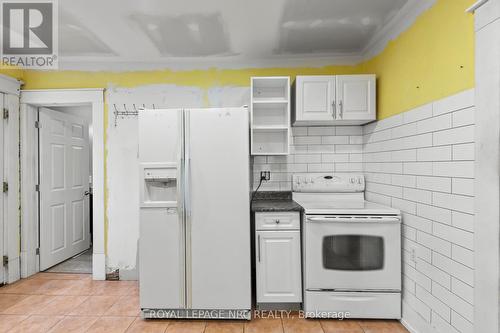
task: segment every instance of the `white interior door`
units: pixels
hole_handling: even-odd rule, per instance
[[[85,120],[74,116],[44,108],[39,108],[40,162],[40,270],[44,270],[85,250],[90,247],[89,218],[89,197],[85,193],[89,188],[89,152],[88,125]]]

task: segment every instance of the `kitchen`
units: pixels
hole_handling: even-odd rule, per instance
[[[423,332],[491,332],[497,321],[498,294],[490,291],[498,284],[496,224],[496,127],[494,70],[497,60],[489,57],[496,1],[355,1],[318,1],[311,3],[289,0],[278,1],[262,11],[264,4],[230,4],[223,0],[209,4],[173,2],[171,9],[152,0],[140,6],[129,3],[120,8],[111,0],[92,18],[83,4],[71,0],[59,1],[59,69],[3,69],[5,85],[22,84],[21,88],[1,90],[6,96],[17,95],[20,102],[7,104],[6,134],[21,145],[4,148],[14,166],[7,168],[10,194],[19,186],[19,199],[4,193],[8,207],[4,224],[4,284],[0,296],[11,297],[1,314],[7,322],[28,314],[18,327],[40,319],[39,309],[21,313],[22,296],[82,297],[76,310],[60,313],[48,330],[77,320],[83,313],[93,316],[88,328],[115,325],[118,332],[156,324],[159,331],[258,331],[261,326],[282,331]],[[78,133],[89,132],[85,164],[91,163],[80,193],[87,208],[77,224],[44,223],[48,195],[43,180],[45,164],[37,165],[37,153],[54,139],[43,124],[56,119],[49,109],[64,113],[59,106],[91,114]],[[49,273],[59,262],[76,259],[83,247],[69,248],[62,234],[85,239],[92,279],[66,273]],[[94,297],[109,297],[101,310],[90,310]],[[79,126],[71,115],[59,115],[72,132]],[[116,315],[112,308],[131,306],[130,315]],[[242,23],[260,17],[262,24],[251,29]],[[115,26],[122,28],[129,38],[111,36]],[[53,163],[66,159],[53,150]],[[84,288],[66,295],[73,283]],[[22,179],[13,179],[19,167]],[[53,229],[44,236],[44,224]]]

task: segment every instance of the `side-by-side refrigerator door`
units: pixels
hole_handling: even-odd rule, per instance
[[[139,113],[139,167],[140,207],[139,266],[140,278],[140,305],[142,309],[175,309],[184,307],[184,296],[183,223],[183,191],[182,187],[183,145],[183,114],[181,110],[144,110]]]
[[[186,111],[186,174],[186,223],[188,232],[188,259],[187,263],[188,281],[188,307],[195,309],[250,309],[251,304],[250,257],[249,157],[248,112],[247,108],[224,108],[222,109],[194,109]]]

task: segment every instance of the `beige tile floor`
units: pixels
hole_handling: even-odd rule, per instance
[[[408,333],[398,321],[377,320],[364,321],[350,320],[304,320],[295,315],[288,318],[262,319],[254,319],[250,321],[144,320],[139,317],[138,283],[134,281],[92,281],[89,274],[39,273],[32,277],[0,288],[0,332],[27,332],[31,333],[44,332],[111,332],[115,333],[130,332],[203,333],[300,333],[304,332],[319,333]]]

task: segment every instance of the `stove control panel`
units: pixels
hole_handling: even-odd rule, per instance
[[[324,193],[339,193],[362,192],[365,190],[365,184],[364,175],[360,174],[350,174],[346,173],[330,174],[308,173],[310,174],[294,174],[292,178],[292,190],[295,192]]]

